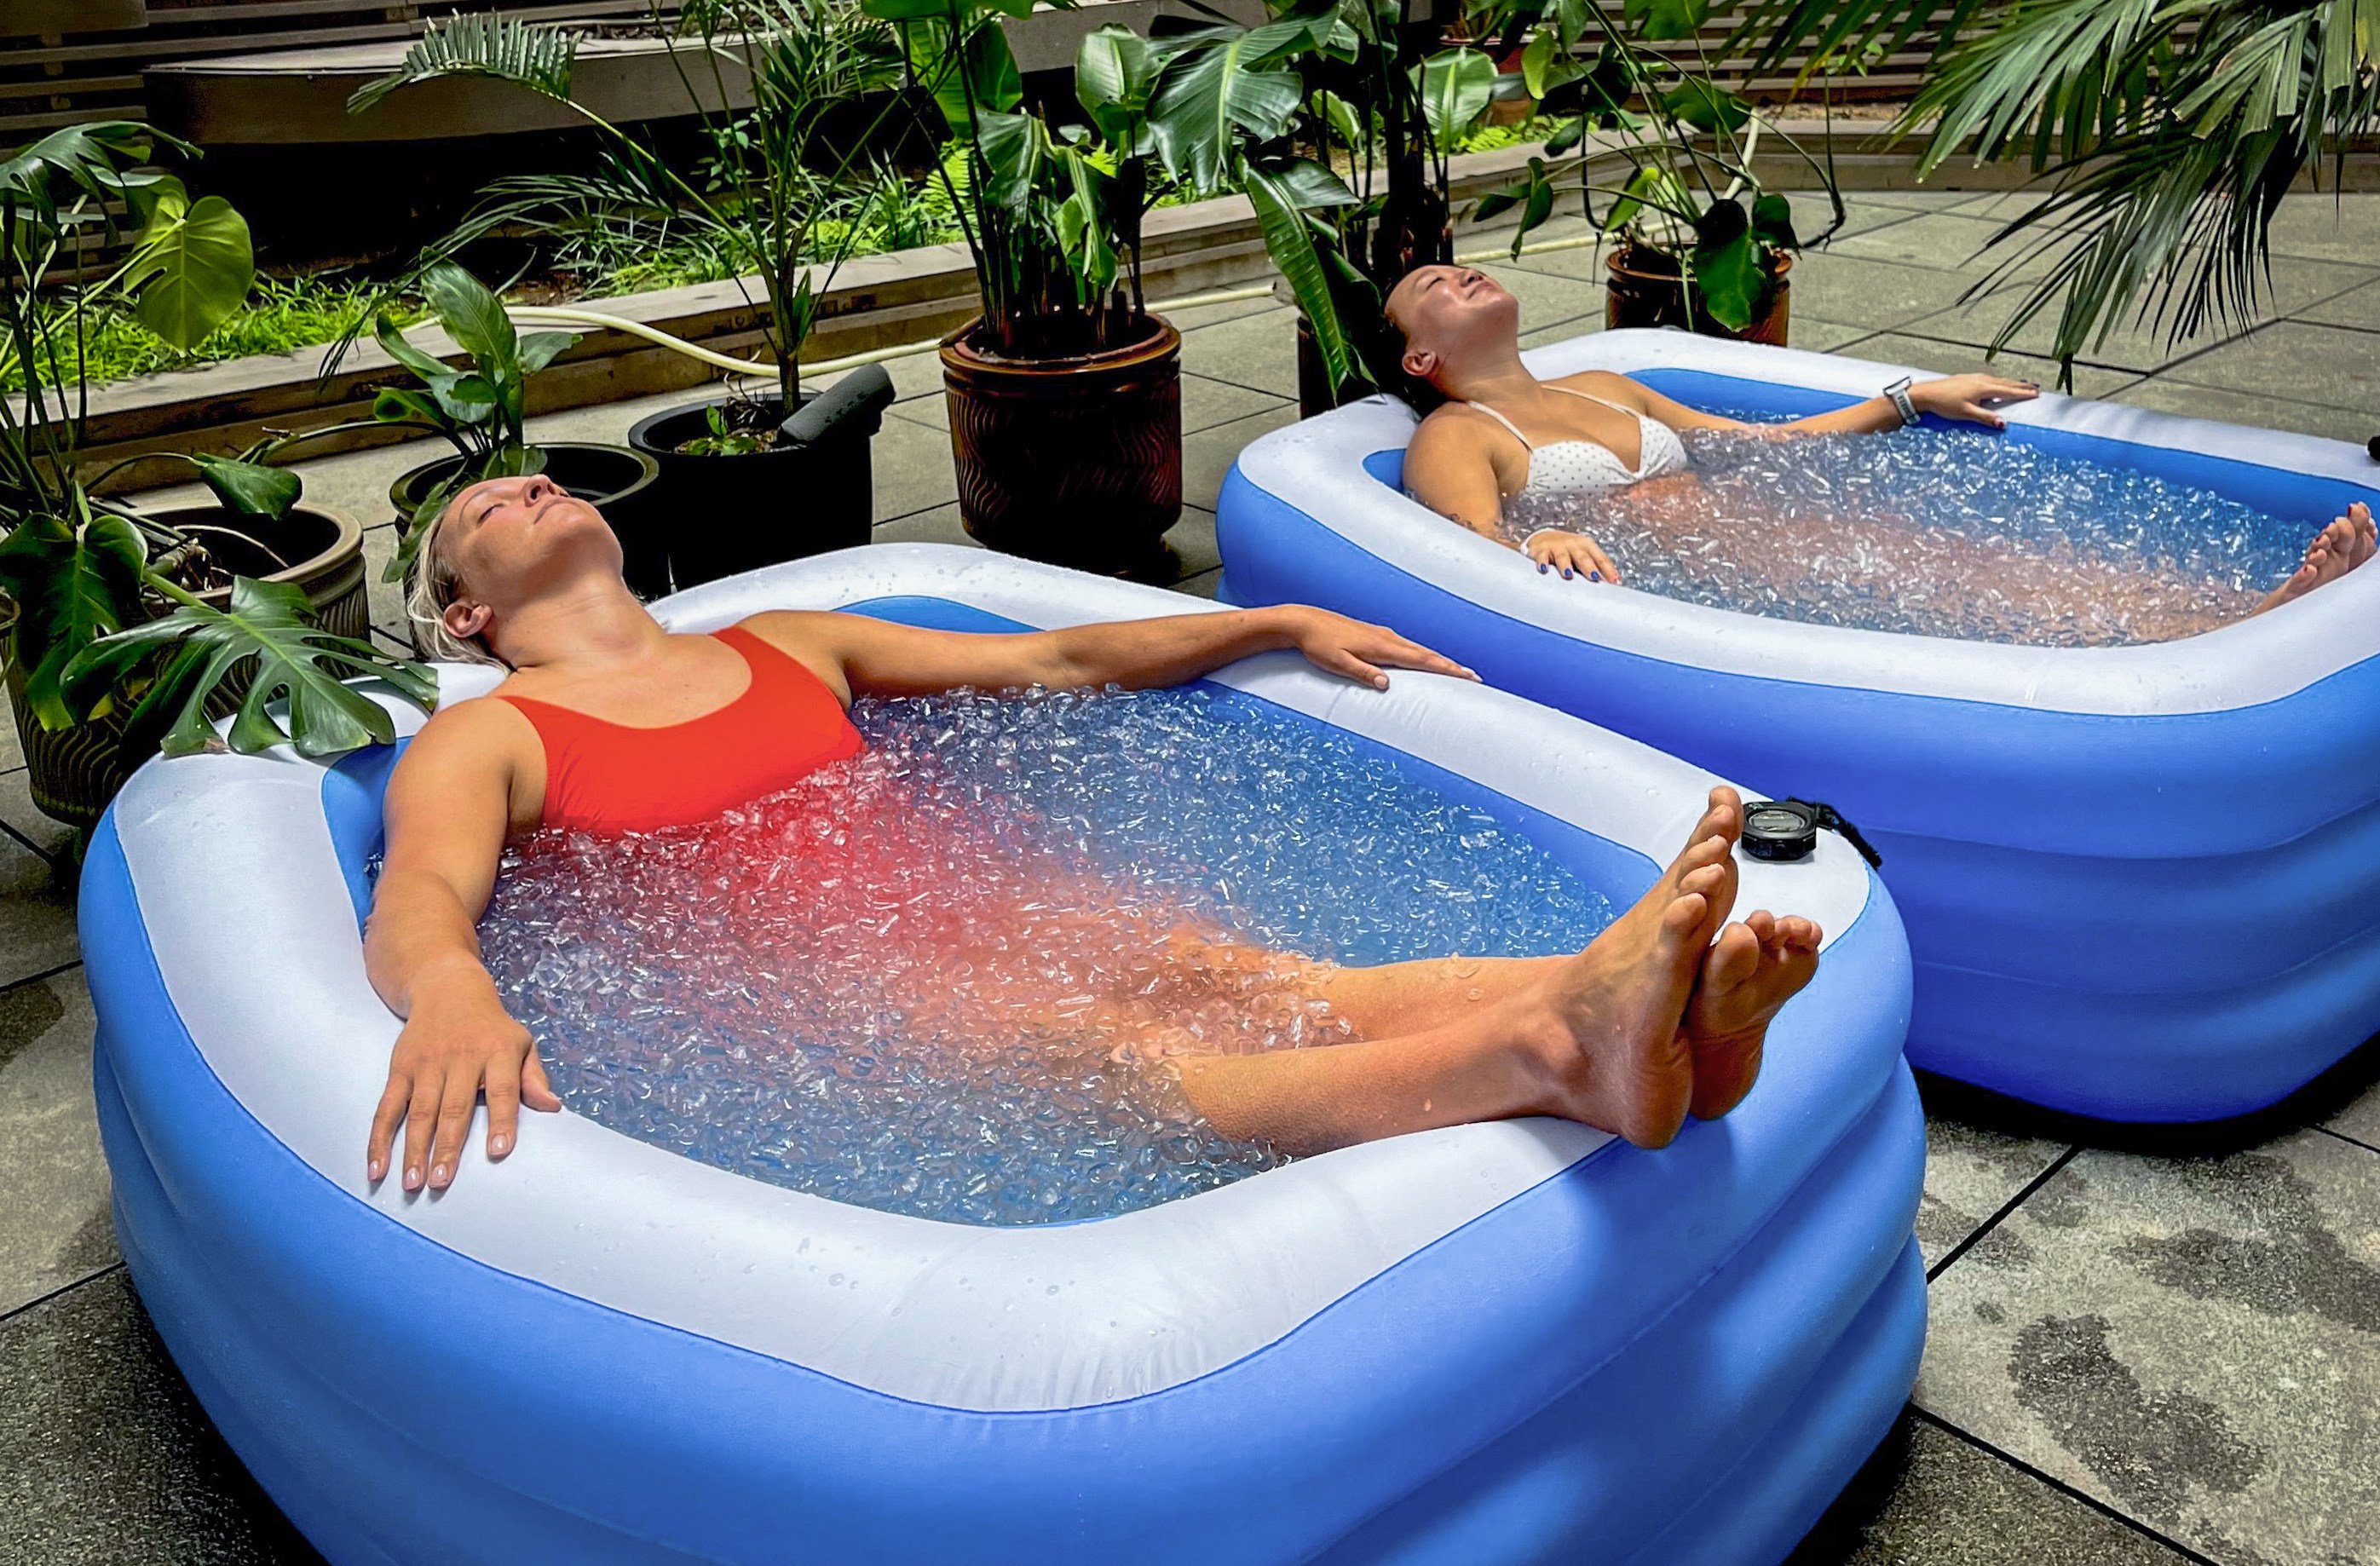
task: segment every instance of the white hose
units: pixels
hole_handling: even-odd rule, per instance
[[[733,358],[670,334],[644,322],[603,312],[562,306],[506,305],[506,315],[521,326],[583,326],[619,332],[654,344],[698,362],[734,373],[774,377],[779,368],[772,362]],[[832,373],[909,356],[934,346],[937,338],[891,346],[828,360],[802,363],[804,375]],[[1175,310],[1245,301],[1273,295],[1275,285],[1266,283],[1151,302],[1151,309]],[[1602,235],[1594,234],[1536,242],[1521,247],[1523,255],[1571,249],[1601,243]],[[1510,255],[1509,246],[1457,255],[1456,261],[1469,263]]]

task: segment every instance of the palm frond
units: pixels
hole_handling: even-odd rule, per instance
[[[577,34],[492,13],[457,15],[428,26],[422,36],[407,48],[398,70],[361,86],[347,101],[348,113],[363,113],[405,87],[445,77],[472,76],[506,81],[567,104],[577,39]]]

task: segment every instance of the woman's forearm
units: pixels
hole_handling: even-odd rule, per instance
[[[1860,434],[1888,431],[1902,427],[1903,421],[1895,405],[1888,397],[1877,396],[1829,412],[1764,428],[1790,436],[1810,436],[1832,434]]]
[[[1136,689],[1167,686],[1193,680],[1244,657],[1298,645],[1293,629],[1295,608],[1276,607],[1092,625],[1047,633],[1050,675],[1037,682],[1061,688],[1115,686]]]

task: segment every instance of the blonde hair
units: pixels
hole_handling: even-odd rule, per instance
[[[462,578],[439,546],[443,528],[464,491],[448,499],[428,521],[421,525],[408,579],[406,606],[416,653],[430,661],[482,664],[501,668],[510,668],[480,641],[459,637],[443,623],[443,613],[454,601]]]

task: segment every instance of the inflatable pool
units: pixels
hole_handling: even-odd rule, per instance
[[[1441,520],[1400,492],[1402,450],[1415,423],[1404,406],[1378,397],[1254,442],[1227,480],[1219,507],[1225,596],[1236,602],[1311,601],[1388,624],[1476,668],[1490,684],[1616,729],[1765,792],[1833,803],[1874,841],[1908,929],[1917,972],[1909,1054],[1913,1064],[2059,1110],[2133,1122],[2205,1122],[2278,1101],[2380,1028],[2380,569],[2362,571],[2289,609],[2180,642],[2109,649],[2050,649],[1941,639],[1792,623],[1538,575],[1512,552]],[[2352,445],[2055,396],[2010,409],[2009,440],[2178,480],[2314,527],[2359,498],[2380,507],[2374,464]],[[1538,376],[1615,370],[1689,405],[1801,416],[1872,395],[1903,368],[1655,331],[1576,338],[1524,356]]]
[[[429,1199],[362,1182],[362,1138],[397,1026],[367,987],[358,942],[390,750],[322,769],[285,754],[153,761],[130,782],[95,834],[81,890],[83,941],[100,1019],[95,1072],[122,1249],[157,1328],[216,1424],[272,1496],[333,1562],[1464,1561],[1568,1559],[1737,1566],[1782,1558],[1889,1426],[1913,1380],[1925,1324],[1922,1271],[1912,1242],[1924,1125],[1900,1048],[1908,1012],[1907,947],[1890,898],[1840,843],[1803,866],[1747,865],[1744,897],[1819,917],[1829,938],[1817,981],[1779,1017],[1762,1082],[1740,1111],[1647,1154],[1563,1122],[1470,1125],[1329,1154],[1116,1219],[1048,1227],[976,1228],[847,1206],[696,1163],[566,1112],[530,1123],[518,1152]],[[1276,654],[1222,671],[1222,684],[1354,736],[1531,837],[1614,896],[1634,896],[1693,819],[1709,778],[1679,761],[1491,689],[1415,675],[1372,693]],[[710,629],[771,606],[833,607],[945,625],[1000,629],[1184,611],[1184,599],[953,548],[882,545],[708,585],[661,606],[673,625]],[[449,668],[450,692],[486,675]]]

